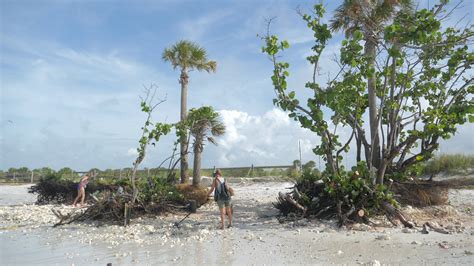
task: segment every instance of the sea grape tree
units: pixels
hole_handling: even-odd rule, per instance
[[[331,29],[323,20],[325,10],[321,4],[315,6],[311,15],[300,14],[315,37],[312,54],[306,58],[314,67],[314,74],[304,86],[313,92],[304,105],[297,99],[295,91],[288,87],[287,78],[290,74],[289,62],[282,61],[282,52],[289,48],[289,42],[267,32],[263,39],[265,44],[262,50],[269,57],[273,64],[272,82],[276,93],[274,104],[287,111],[290,117],[299,122],[301,126],[315,132],[321,139],[321,144],[313,149],[314,153],[322,156],[326,162],[326,173],[333,176],[343,175],[345,170],[341,163],[344,154],[349,150],[351,143],[355,143],[357,167],[363,168],[373,183],[383,184],[385,174],[395,175],[406,171],[418,163],[430,159],[442,139],[447,139],[454,135],[458,126],[467,122],[473,122],[474,113],[473,96],[474,88],[472,67],[474,63],[474,53],[469,46],[473,40],[473,25],[463,28],[443,27],[442,22],[449,13],[446,7],[447,1],[443,1],[429,10],[399,9],[377,35],[375,57],[364,50],[366,33],[356,26],[342,41],[338,62],[341,70],[324,85],[316,81],[321,56],[332,37]],[[376,134],[365,133],[371,124],[366,115],[371,104],[376,104]],[[369,101],[368,86],[375,77],[375,103]],[[339,133],[341,128],[350,130],[350,136],[343,140]],[[374,156],[379,157],[380,161],[373,161]],[[379,152],[375,147],[381,147]]]

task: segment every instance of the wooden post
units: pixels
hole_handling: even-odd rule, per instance
[[[130,220],[130,213],[129,204],[127,203],[125,203],[124,214],[124,226],[127,226],[129,224]]]
[[[34,172],[32,169],[31,174],[31,183],[35,182],[34,181]]]
[[[195,200],[190,200],[189,203],[189,211],[192,213],[196,213],[197,207],[197,201]]]
[[[300,163],[299,168],[301,174],[302,171],[302,159],[301,146],[301,142],[302,141],[298,140],[299,154]]]

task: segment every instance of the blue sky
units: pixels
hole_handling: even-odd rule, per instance
[[[150,1],[118,1],[2,0],[0,24],[1,110],[0,144],[1,148],[0,169],[25,166],[32,168],[47,166],[57,169],[66,166],[81,170],[97,167],[101,169],[130,167],[134,159],[137,143],[145,116],[139,109],[139,96],[143,94],[143,87],[153,83],[159,87],[158,95],[166,100],[153,116],[155,120],[173,122],[179,118],[179,73],[160,59],[163,49],[182,39],[193,40],[206,48],[210,58],[218,61],[218,71],[214,74],[191,72],[188,107],[212,105],[220,112],[229,132],[219,141],[218,147],[207,146],[204,152],[203,167],[288,164],[298,157],[298,140],[303,143],[303,160],[317,160],[310,150],[320,142],[318,138],[288,119],[285,114],[272,105],[273,93],[270,80],[271,64],[260,51],[261,41],[256,35],[265,31],[265,18],[276,17],[273,27],[275,33],[290,41],[292,48],[285,54],[292,65],[291,85],[301,93],[311,70],[304,59],[311,44],[311,34],[296,13],[296,7],[307,11],[314,1]],[[460,127],[459,134],[441,146],[442,152],[457,152],[472,153],[472,124]],[[143,167],[154,167],[170,154],[174,136],[169,136],[156,148],[151,148]],[[324,72],[330,74],[338,69],[330,59],[338,52],[341,36],[337,35],[330,44],[323,60]],[[468,0],[463,11],[473,14],[474,4]],[[328,1],[329,14],[341,1]],[[427,7],[431,2],[422,0],[420,6]],[[464,15],[456,13],[454,18]]]

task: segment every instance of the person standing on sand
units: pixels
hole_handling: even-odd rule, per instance
[[[217,203],[219,208],[220,213],[221,223],[220,229],[224,229],[224,218],[226,213],[229,221],[228,228],[232,227],[232,219],[231,200],[231,196],[229,192],[229,188],[219,169],[216,169],[214,176],[215,177],[213,181],[209,192],[207,196],[208,198],[214,190],[214,199]]]
[[[85,206],[84,205],[85,195],[85,189],[89,181],[89,174],[85,174],[77,185],[77,189],[78,193],[73,203],[73,207],[76,207],[76,204],[79,199],[80,197],[81,199],[81,207]]]

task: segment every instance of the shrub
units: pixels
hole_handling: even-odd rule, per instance
[[[454,154],[443,154],[436,157],[426,163],[424,167],[423,173],[428,175],[441,173],[442,172],[453,174],[457,174],[468,171],[473,172],[474,170],[474,155]]]
[[[163,178],[156,176],[154,176],[149,179],[142,178],[138,183],[138,188],[139,192],[138,197],[139,201],[146,203],[156,203],[160,204],[162,203],[169,202],[184,203],[184,198],[182,194],[177,190],[175,186],[170,184]]]

